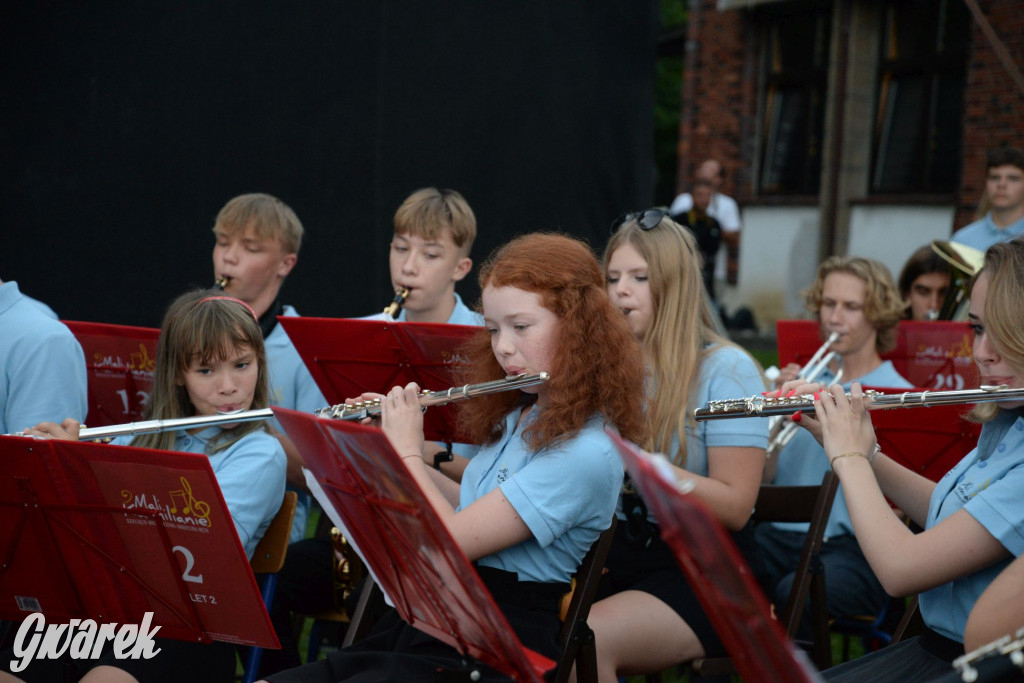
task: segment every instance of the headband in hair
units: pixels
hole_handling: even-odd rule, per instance
[[[234,297],[219,295],[221,296],[211,296],[200,299],[197,303],[197,305],[207,301],[212,301],[221,300],[235,302],[245,307],[253,317],[258,324],[258,318],[250,305],[239,299]]]

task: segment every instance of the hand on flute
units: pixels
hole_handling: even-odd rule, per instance
[[[81,424],[72,418],[65,418],[60,425],[53,422],[42,422],[33,427],[27,428],[23,431],[23,435],[38,438],[78,441]]]
[[[876,439],[867,409],[869,401],[864,395],[860,383],[853,383],[849,398],[839,385],[833,385],[829,391],[821,391],[814,403],[821,427],[825,451],[831,464],[839,456],[855,453],[859,453],[869,460],[874,450]]]
[[[381,427],[394,449],[403,459],[415,455],[422,459],[424,445],[423,426],[423,410],[419,401],[419,386],[413,382],[403,387],[394,387],[384,398],[381,403]]]
[[[777,392],[768,392],[769,397],[812,395],[826,390],[825,385],[820,383],[809,383],[800,378],[785,382]],[[784,419],[792,420],[811,434],[819,444],[823,444],[822,430],[821,425],[815,414],[810,411],[799,411]]]

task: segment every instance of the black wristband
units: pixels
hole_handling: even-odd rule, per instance
[[[434,468],[440,471],[442,463],[453,461],[454,458],[451,444],[446,444],[446,449],[438,452],[434,454],[434,459],[433,464]]]

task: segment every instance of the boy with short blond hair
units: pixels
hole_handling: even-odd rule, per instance
[[[483,318],[464,304],[455,290],[455,284],[465,278],[472,268],[472,261],[469,255],[476,236],[476,217],[463,196],[454,190],[430,187],[415,191],[398,208],[394,217],[394,233],[390,247],[389,262],[392,285],[395,289],[404,288],[409,292],[404,302],[404,307],[395,319],[399,321],[444,323],[481,326]],[[379,314],[370,318],[383,317]]]

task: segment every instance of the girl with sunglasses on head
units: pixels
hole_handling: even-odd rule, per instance
[[[693,235],[659,210],[649,210],[617,219],[603,258],[608,292],[614,304],[622,310],[636,338],[642,342],[647,371],[646,415],[651,433],[643,448],[665,454],[681,477],[694,482],[694,492],[730,531],[739,532],[747,525],[760,486],[768,437],[766,420],[713,421],[696,424],[692,419],[692,409],[710,400],[758,394],[766,390],[757,361],[721,334],[703,283],[701,261]],[[619,523],[599,595],[588,620],[595,633],[600,681],[612,682],[620,675],[652,673],[693,658],[725,655],[723,646],[641,500],[626,485],[620,497]]]
[[[550,372],[550,380],[539,386],[474,398],[461,406],[460,419],[474,442],[483,444],[457,483],[436,472],[423,456],[423,419],[414,384],[393,388],[383,399],[380,426],[459,547],[476,568],[523,645],[552,659],[559,658],[559,601],[587,551],[611,522],[622,477],[622,464],[606,429],[617,429],[624,438],[643,441],[646,431],[643,415],[643,369],[637,342],[605,291],[601,268],[589,247],[577,240],[561,235],[533,234],[517,238],[496,251],[480,269],[484,327],[466,346],[467,383],[481,383],[523,373]],[[368,637],[320,661],[269,676],[272,682],[301,681],[438,680],[455,668],[466,672],[466,659],[454,649],[404,623],[393,610],[383,616]],[[498,672],[479,665],[480,680],[508,680]]]
[[[814,393],[817,420],[805,418],[800,422],[822,441],[831,466],[843,485],[849,515],[866,559],[888,593],[894,596],[919,594],[919,608],[926,627],[922,635],[825,671],[827,681],[929,681],[950,670],[950,661],[964,653],[964,637],[969,611],[996,576],[1024,551],[1024,401],[1006,401],[976,405],[971,416],[983,423],[978,445],[936,484],[877,451],[875,436],[860,385],[852,385],[849,398],[838,386],[828,388],[795,380],[783,386],[785,392]],[[991,246],[970,288],[969,320],[974,330],[973,356],[983,385],[1024,386],[1024,243],[1021,239]],[[925,530],[915,534],[894,514],[889,500]]]
[[[214,415],[232,411],[267,408],[269,391],[263,337],[252,309],[240,300],[200,289],[178,297],[169,307],[162,324],[158,344],[154,383],[145,419],[160,420]],[[112,444],[207,455],[243,547],[250,557],[284,499],[286,459],[279,441],[268,432],[264,422],[257,421],[117,437]],[[161,651],[152,659],[115,659],[112,646],[105,647],[101,659],[76,661],[69,664],[92,668],[82,681],[133,681],[232,680],[236,664],[235,644],[219,642],[206,644],[156,638],[156,642]],[[59,425],[45,421],[24,433],[38,437],[77,440],[80,424],[69,418]],[[36,660],[20,675],[26,680],[61,680],[61,670],[34,671],[37,665],[44,669],[49,665],[65,666],[66,661]],[[9,666],[10,657],[2,658],[3,666]]]

